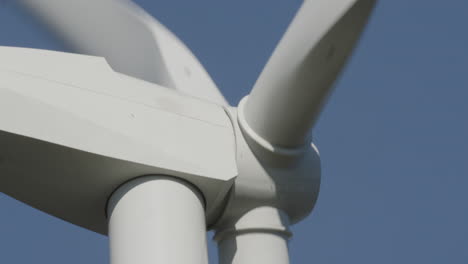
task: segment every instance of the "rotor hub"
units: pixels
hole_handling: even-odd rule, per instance
[[[233,225],[249,212],[255,209],[263,207],[275,208],[284,213],[289,223],[293,224],[298,222],[304,218],[312,211],[318,196],[320,184],[320,160],[318,151],[314,145],[293,149],[278,148],[274,146],[266,147],[264,142],[258,142],[256,137],[249,134],[249,130],[242,118],[242,103],[239,108],[229,108],[229,113],[233,122],[236,139],[236,154],[239,173],[230,192],[224,212],[215,226],[216,230],[228,228]]]

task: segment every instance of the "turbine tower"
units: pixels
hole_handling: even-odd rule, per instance
[[[320,162],[318,150],[312,143],[311,131],[336,79],[351,53],[375,5],[375,0],[308,0],[304,2],[259,77],[250,94],[244,97],[237,107],[230,106],[199,62],[184,44],[160,23],[132,2],[124,0],[18,0],[21,5],[44,23],[79,54],[0,46],[0,191],[45,212],[87,229],[109,236],[111,264],[188,263],[207,264],[206,230],[215,230],[220,264],[289,263],[287,242],[291,235],[290,226],[304,219],[312,210],[318,195],[320,183]]]

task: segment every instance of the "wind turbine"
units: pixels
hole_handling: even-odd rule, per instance
[[[186,47],[163,26],[129,1],[93,1],[21,0],[21,4],[40,18],[77,51],[105,58],[48,51],[6,47],[0,48],[1,97],[0,154],[2,158],[0,185],[3,192],[32,206],[70,222],[110,236],[111,263],[207,263],[205,233],[208,227],[215,230],[220,249],[220,263],[288,263],[287,242],[290,235],[289,226],[301,220],[310,213],[317,197],[320,177],[319,157],[316,148],[310,145],[310,130],[316,120],[333,83],[347,59],[365,24],[374,4],[372,0],[305,1],[259,78],[250,95],[242,100],[237,108],[228,106],[206,72]],[[12,111],[17,113],[15,118],[8,114]]]

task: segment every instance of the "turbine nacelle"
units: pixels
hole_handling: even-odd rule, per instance
[[[231,120],[222,107],[216,104],[183,95],[172,90],[114,72],[102,58],[42,50],[20,48],[0,47],[0,158],[0,190],[41,210],[73,223],[103,234],[107,233],[106,204],[109,197],[118,186],[138,176],[157,174],[170,175],[184,179],[196,185],[206,198],[206,210],[208,223],[212,223],[219,212],[223,198],[228,192],[237,173],[235,158],[235,144]]]

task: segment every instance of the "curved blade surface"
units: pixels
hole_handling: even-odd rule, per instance
[[[122,0],[20,0],[18,2],[47,25],[49,29],[67,44],[71,49],[80,53],[105,57],[112,68],[118,72],[181,91],[195,97],[212,101],[221,104],[228,104],[201,64],[185,45],[165,27],[131,1]]]
[[[356,43],[366,23],[375,3],[375,0],[310,0],[305,1],[262,72],[246,102],[245,107],[241,107],[246,122],[257,138],[276,146],[288,148],[295,148],[304,144],[308,137],[309,131],[318,117],[327,95]]]

